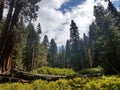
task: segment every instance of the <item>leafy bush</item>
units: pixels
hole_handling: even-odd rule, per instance
[[[94,68],[82,69],[83,70],[79,71],[79,74],[83,74],[81,75],[86,74],[91,74],[92,75],[97,74],[101,74],[99,75],[103,74],[103,69],[101,67],[98,67]]]
[[[52,81],[38,80],[34,81],[31,83],[30,84],[26,83],[25,84],[19,83],[13,83],[9,84],[9,83],[4,84],[0,84],[0,90],[120,90],[120,77],[118,76],[101,76],[99,77],[94,77],[90,78],[86,77],[79,77],[71,79],[60,79],[56,81]]]
[[[76,74],[74,70],[73,69],[69,69],[63,68],[62,69],[58,68],[46,67],[43,67],[39,68],[35,70],[32,71],[35,73],[43,74],[56,75],[64,75],[68,76],[75,75]]]

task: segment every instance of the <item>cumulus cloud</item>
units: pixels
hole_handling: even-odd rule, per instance
[[[82,3],[83,4],[77,5],[75,6],[77,7],[73,7],[69,6],[73,9],[69,10],[65,9],[66,12],[64,14],[63,12],[59,10],[63,4],[68,4],[66,3],[71,1],[69,0],[41,0],[41,2],[37,4],[41,7],[40,8],[38,14],[38,19],[35,23],[35,26],[37,26],[37,23],[41,23],[42,31],[43,32],[41,37],[42,37],[43,40],[44,35],[48,35],[49,38],[49,42],[52,38],[54,38],[58,46],[63,45],[67,44],[66,43],[66,40],[69,39],[70,35],[68,34],[70,33],[69,31],[71,20],[74,20],[76,23],[79,29],[80,37],[82,37],[83,33],[85,33],[87,34],[89,30],[89,26],[92,22],[93,20],[94,22],[93,10],[93,6],[97,4],[97,3],[101,3],[105,8],[107,7],[107,3],[102,0],[87,0]],[[5,9],[4,12],[4,16],[8,15],[7,14],[7,9]],[[111,0],[113,2],[118,1],[120,0]]]
[[[66,11],[66,13],[62,13],[59,9],[62,5],[69,1],[70,0],[43,0],[39,3],[40,9],[38,13],[38,17],[39,15],[37,22],[40,22],[41,23],[42,31],[43,32],[42,37],[45,35],[48,35],[50,41],[53,37],[54,38],[56,42],[59,45],[57,46],[64,45],[65,45],[67,39],[69,39],[69,31],[71,20],[73,19],[76,23],[79,29],[80,36],[82,37],[83,33],[86,33],[87,34],[89,30],[89,26],[92,22],[94,20],[93,11],[93,6],[97,4],[99,2],[101,2],[106,8],[107,4],[104,1],[98,0],[95,2],[95,0],[87,0],[83,3],[74,7],[70,10]],[[112,0],[114,1],[116,0]]]

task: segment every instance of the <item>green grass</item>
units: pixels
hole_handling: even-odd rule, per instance
[[[71,76],[76,74],[76,72],[72,69],[61,68],[63,69],[59,68],[55,68],[49,67],[42,67],[34,70],[33,69],[33,73],[43,74],[56,75],[60,75]]]
[[[9,83],[4,84],[0,84],[0,90],[120,90],[120,77],[118,76],[102,76],[98,77],[91,78],[85,77],[80,77],[72,79],[66,80],[68,79],[60,79],[56,81],[48,81],[50,82],[43,80],[37,80],[29,84],[27,83],[24,84],[20,83],[13,83],[9,84]]]

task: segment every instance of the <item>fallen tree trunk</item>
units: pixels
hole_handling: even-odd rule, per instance
[[[30,73],[32,72],[27,72],[17,69],[15,69],[10,72],[0,74],[0,83],[12,82],[10,83],[14,82],[29,83],[30,83],[35,80],[40,79],[50,81],[55,81],[61,79],[72,79],[78,77],[94,77],[101,76],[99,74],[91,75],[88,74],[82,75],[75,76],[77,75],[71,76],[67,76],[53,75],[38,74]]]
[[[0,83],[12,82],[16,82],[29,83],[33,81],[33,80],[40,79],[50,81],[55,81],[62,78],[71,78],[67,76],[52,75],[39,74],[35,74],[28,72],[26,72],[15,69],[16,70],[12,70],[10,73],[6,73],[0,74]]]

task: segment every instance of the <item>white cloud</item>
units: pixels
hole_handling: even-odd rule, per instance
[[[61,11],[57,10],[58,9],[62,6],[61,5],[69,1],[70,0],[43,0],[39,3],[40,9],[38,13],[38,15],[39,17],[37,22],[40,22],[41,24],[42,30],[43,32],[42,37],[46,34],[48,35],[49,39],[54,38],[58,45],[59,46],[63,44],[65,45],[67,39],[69,39],[69,32],[70,34],[69,30],[71,21],[73,19],[76,23],[79,28],[80,37],[81,35],[82,37],[83,33],[88,33],[89,27],[89,26],[92,22],[94,20],[93,11],[93,6],[97,4],[96,3],[100,0],[97,0],[97,2],[94,2],[94,0],[86,0],[84,3],[73,8],[71,8],[73,9],[69,11],[65,11],[67,12],[63,14]],[[108,5],[102,1],[101,2],[104,6]]]
[[[40,0],[42,1],[38,4],[40,7],[40,9],[38,13],[38,18],[37,22],[35,23],[35,27],[37,25],[36,23],[39,23],[40,21],[41,25],[43,34],[42,32],[42,39],[44,35],[48,35],[50,41],[53,37],[54,38],[59,46],[63,44],[64,46],[65,44],[67,39],[69,39],[69,32],[70,34],[69,30],[71,21],[73,19],[76,23],[79,29],[80,36],[82,37],[83,33],[86,33],[87,34],[89,30],[89,26],[92,22],[94,20],[93,11],[93,6],[97,4],[97,3],[101,3],[104,7],[107,7],[107,3],[104,2],[104,0],[96,0],[96,3],[95,0],[87,0],[83,3],[72,8],[72,10],[68,11],[66,9],[66,13],[62,13],[62,12],[58,10],[63,4],[70,1],[71,0]],[[6,16],[7,12],[6,8],[4,11],[4,16]],[[118,0],[111,0],[112,2],[116,1],[120,1]]]

